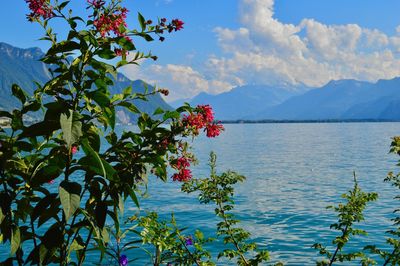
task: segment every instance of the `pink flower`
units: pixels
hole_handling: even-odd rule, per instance
[[[205,121],[205,122],[209,123],[213,122],[214,118],[214,114],[212,109],[210,105],[199,105],[195,108],[200,110],[199,111],[201,114],[202,112],[203,117]]]
[[[178,19],[173,19],[171,23],[172,25],[175,29],[175,31],[179,31],[179,30],[183,29],[184,22]]]
[[[95,8],[98,9],[102,7],[103,5],[104,7],[105,1],[101,0],[87,0],[87,2]]]
[[[53,179],[49,181],[48,180],[48,184],[54,184],[55,182],[55,180]]]
[[[93,21],[93,25],[97,28],[96,29],[101,35],[103,37],[110,34],[111,30],[115,35],[120,36],[125,36],[125,32],[121,32],[121,28],[126,27],[127,25],[125,21],[128,11],[126,8],[121,8],[113,14],[101,14],[98,18]]]
[[[196,132],[197,131],[202,128],[204,128],[206,124],[204,120],[204,118],[202,114],[198,114],[192,113],[193,114],[185,115],[184,117],[182,121],[182,122],[188,126],[193,128]]]
[[[72,146],[71,148],[71,152],[72,154],[76,154],[76,153],[78,149],[78,147],[76,146]]]
[[[176,167],[177,169],[181,169],[185,168],[190,167],[190,162],[188,158],[184,157],[181,157],[177,159]]]
[[[25,0],[26,3],[28,3],[28,6],[31,11],[31,13],[27,15],[28,19],[28,20],[32,21],[37,20],[41,17],[44,19],[48,19],[54,16],[53,9],[48,0]]]
[[[221,134],[219,133],[224,130],[224,129],[223,125],[219,122],[217,123],[207,125],[205,130],[206,132],[206,136],[210,138],[211,138],[215,137]]]
[[[192,174],[190,169],[182,169],[177,173],[175,173],[172,177],[173,180],[176,181],[183,182],[188,181],[192,178]]]
[[[127,51],[122,49],[116,48],[115,47],[114,52],[117,56],[122,56],[124,55],[126,56],[130,53]]]

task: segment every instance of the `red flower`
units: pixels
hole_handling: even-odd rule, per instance
[[[204,118],[202,114],[197,114],[193,113],[189,115],[185,115],[182,121],[183,121],[183,123],[190,127],[194,128],[197,131],[205,126],[206,124],[204,120]]]
[[[127,51],[122,49],[116,48],[115,47],[114,52],[117,56],[122,56],[124,55],[126,56],[130,53]]]
[[[71,152],[72,154],[76,154],[76,153],[78,149],[78,147],[76,146],[72,146],[71,148]]]
[[[184,182],[190,180],[192,178],[192,174],[190,169],[182,169],[177,173],[175,173],[172,177],[173,180],[175,181]]]
[[[206,130],[205,128],[206,134],[206,136],[210,138],[216,137],[216,136],[220,135],[220,132],[224,130],[224,129],[223,125],[219,123],[216,123],[207,125]]]
[[[36,20],[40,18],[41,17],[44,19],[48,19],[54,16],[53,9],[50,5],[48,0],[25,0],[25,2],[29,4],[29,8],[32,12],[27,16],[30,21]]]
[[[205,122],[209,123],[213,122],[214,118],[214,114],[212,109],[210,105],[198,105],[196,108],[197,110],[198,108],[201,114],[202,112]]]
[[[184,157],[181,157],[177,159],[176,167],[177,169],[181,169],[185,168],[190,167],[190,162],[188,158]]]
[[[93,25],[97,28],[96,29],[101,35],[103,37],[110,34],[111,30],[115,35],[120,36],[125,36],[125,32],[121,32],[121,26],[123,27],[122,28],[127,26],[126,22],[125,21],[127,14],[128,10],[125,8],[120,8],[116,13],[112,14],[101,14],[98,18],[93,21]]]
[[[179,31],[179,30],[183,29],[184,22],[178,19],[173,19],[171,23],[172,25],[175,29],[175,31]]]
[[[95,8],[98,9],[102,7],[103,5],[104,7],[105,1],[101,0],[87,0],[87,2]]]

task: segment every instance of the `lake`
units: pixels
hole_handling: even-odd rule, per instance
[[[237,187],[236,210],[239,217],[260,246],[269,249],[273,261],[281,261],[288,265],[314,265],[319,255],[311,246],[316,242],[329,244],[338,233],[329,229],[329,225],[336,221],[335,213],[325,207],[339,202],[341,195],[353,187],[353,171],[355,171],[361,188],[365,191],[379,192],[379,200],[370,204],[366,211],[366,221],[361,227],[369,232],[368,237],[358,237],[348,246],[355,247],[375,243],[384,248],[385,242],[385,233],[392,224],[393,210],[399,204],[392,198],[400,192],[383,181],[389,171],[400,171],[396,166],[397,156],[388,153],[392,137],[400,133],[400,123],[291,123],[289,124],[228,124],[225,131],[219,138],[211,139],[201,137],[194,142],[194,149],[200,163],[193,168],[195,176],[207,176],[208,172],[207,162],[210,151],[215,151],[218,157],[218,171],[232,169],[248,177],[245,183]],[[194,195],[185,195],[179,191],[179,185],[175,183],[165,184],[158,183],[150,185],[150,197],[142,207],[155,210],[167,215],[173,210],[179,223],[190,228],[201,228],[206,234],[214,232],[213,206],[199,206]]]
[[[379,193],[379,200],[370,204],[366,212],[366,220],[361,227],[369,232],[369,236],[356,238],[350,244],[350,248],[361,247],[374,242],[380,247],[385,247],[385,232],[391,227],[394,210],[398,204],[393,197],[400,192],[382,181],[389,171],[400,171],[396,166],[398,157],[388,153],[392,137],[400,133],[400,123],[290,123],[288,124],[227,124],[221,136],[215,139],[209,139],[202,136],[193,143],[199,164],[192,168],[195,177],[207,176],[209,172],[207,163],[210,151],[215,151],[218,157],[218,171],[234,170],[246,176],[246,182],[237,186],[236,205],[235,212],[260,246],[269,250],[272,262],[281,261],[288,265],[314,265],[320,255],[311,247],[314,242],[330,243],[338,233],[329,229],[329,225],[337,220],[334,212],[325,208],[340,201],[340,195],[353,188],[353,171],[355,171],[361,188],[365,191],[374,191]],[[197,227],[210,237],[215,231],[214,206],[199,205],[195,194],[188,195],[180,192],[180,184],[172,181],[167,183],[151,178],[149,186],[149,198],[142,200],[141,207],[142,211],[157,211],[167,219],[173,211],[179,224],[188,228],[187,233],[193,233]],[[126,207],[126,216],[134,214],[137,210],[133,203],[128,203]],[[98,254],[89,255],[87,266],[98,260]],[[150,265],[147,260],[142,260],[129,265]],[[137,257],[137,250],[125,253],[130,258]],[[8,251],[0,249],[0,256],[7,257]],[[217,265],[233,265],[221,262]]]

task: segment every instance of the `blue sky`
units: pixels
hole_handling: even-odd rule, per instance
[[[171,35],[164,43],[157,42],[140,47],[142,51],[150,50],[160,58],[157,62],[143,62],[141,67],[129,67],[122,71],[132,79],[141,78],[161,87],[168,87],[171,91],[171,96],[167,100],[191,97],[202,91],[213,93],[219,93],[243,84],[295,84],[302,83],[312,86],[320,86],[332,79],[350,78],[373,81],[382,78],[391,78],[400,75],[400,21],[400,1],[394,0],[226,0],[125,0],[126,5],[130,12],[127,24],[136,26],[136,14],[139,10],[145,17],[154,20],[158,17],[177,18],[185,21],[184,30]],[[46,49],[46,43],[38,41],[42,33],[38,25],[27,22],[25,16],[28,11],[24,0],[2,2],[3,11],[1,17],[0,40],[22,48],[37,46]],[[81,13],[85,7],[85,0],[71,0],[71,7]]]

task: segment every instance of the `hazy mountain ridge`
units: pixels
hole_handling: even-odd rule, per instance
[[[0,109],[4,109],[9,110],[20,105],[17,99],[11,95],[11,86],[15,83],[25,90],[30,94],[34,91],[35,87],[34,81],[43,84],[49,80],[50,74],[45,64],[38,60],[45,54],[38,48],[31,48],[25,49],[14,47],[8,44],[0,42],[0,93],[3,95],[0,98]],[[134,92],[143,93],[145,90],[152,91],[153,87],[140,80],[132,81],[123,75],[119,73],[115,82],[114,86],[110,89],[112,93],[119,93],[128,86],[132,86]],[[166,110],[172,109],[162,98],[158,93],[148,97],[148,101],[137,100],[135,103],[140,110],[151,114],[154,110],[160,107]],[[122,109],[118,109],[117,114],[120,121],[125,123],[132,122],[136,119],[136,115],[128,112]]]
[[[400,99],[399,95],[400,89],[400,78],[395,78],[390,80],[380,80],[375,83],[371,83],[362,81],[350,80],[331,81],[323,87],[311,90],[299,96],[293,97],[274,107],[268,108],[252,117],[254,119],[288,119],[297,120],[310,119],[314,120],[327,119],[383,119],[396,120],[400,119],[400,113],[396,110],[395,106],[399,107]]]
[[[319,88],[308,88],[304,86],[292,86],[274,87],[265,85],[236,87],[230,91],[215,95],[200,93],[189,102],[193,105],[200,104],[209,104],[213,106],[218,119],[227,120],[328,120],[358,120],[363,119],[386,120],[400,120],[400,77],[389,80],[380,80],[374,83],[349,79],[331,81]]]
[[[278,104],[295,95],[297,95],[309,89],[304,86],[280,86],[254,85],[244,85],[246,86],[237,87],[230,90],[230,91],[215,95],[208,94],[203,92],[194,97],[190,102],[191,105],[204,104],[210,104],[213,108],[218,119],[225,120],[231,120],[243,118],[253,115],[262,111],[267,107],[270,107]]]

